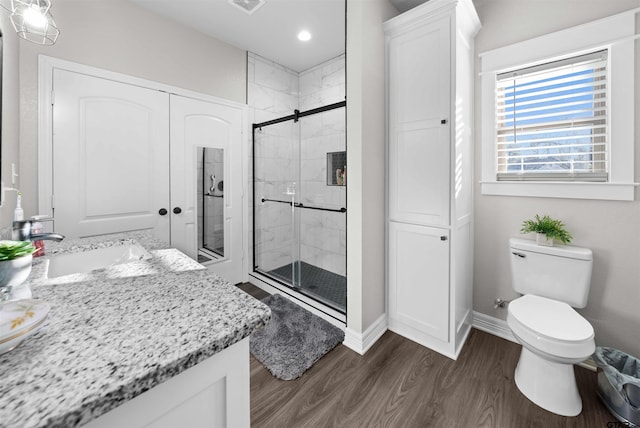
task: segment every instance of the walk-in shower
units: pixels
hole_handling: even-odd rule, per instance
[[[253,125],[253,250],[254,272],[308,297],[342,314],[346,314],[346,197],[347,185],[346,130],[346,105],[344,101],[301,112],[297,110],[291,115]]]

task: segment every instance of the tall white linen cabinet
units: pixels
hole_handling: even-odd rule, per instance
[[[388,329],[451,358],[456,359],[471,329],[472,319],[473,227],[473,73],[474,65],[473,40],[481,25],[471,0],[431,0],[384,23],[386,39],[387,113],[387,298]]]

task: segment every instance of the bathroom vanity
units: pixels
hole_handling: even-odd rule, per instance
[[[0,356],[0,427],[81,426],[97,427],[118,426],[249,426],[249,334],[266,324],[270,318],[269,308],[186,256],[143,233],[127,233],[48,244],[46,256],[35,261],[28,284],[35,299],[45,300],[52,307],[44,327],[14,350]],[[55,276],[48,271],[56,257],[139,243],[151,256],[87,272]]]

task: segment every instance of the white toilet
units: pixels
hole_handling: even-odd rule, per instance
[[[536,245],[535,241],[511,238],[510,243],[510,252],[512,284],[514,291],[524,295],[510,302],[508,309],[507,324],[523,347],[515,373],[515,382],[521,392],[534,403],[551,412],[565,416],[576,416],[582,411],[582,403],[576,384],[573,365],[585,360],[595,352],[594,331],[590,323],[571,307],[582,308],[586,306],[591,279],[592,265],[592,253],[589,249],[570,246],[548,247]]]

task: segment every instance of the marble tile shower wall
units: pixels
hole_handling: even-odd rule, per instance
[[[256,179],[255,184],[256,198],[290,199],[285,191],[295,183],[297,196],[303,204],[339,209],[346,206],[346,186],[327,186],[327,153],[346,150],[346,131],[345,108],[301,118],[300,128],[291,122],[266,127],[256,133]],[[304,72],[298,73],[251,53],[248,58],[248,103],[253,109],[255,124],[291,114],[296,109],[303,111],[345,100],[345,59],[343,55]],[[341,275],[346,275],[346,214],[311,210],[299,210],[300,234],[299,256],[301,260]],[[266,203],[256,206],[256,265],[266,271],[285,265],[298,258],[290,206],[284,204]]]
[[[302,111],[331,104],[345,100],[345,56],[343,55],[325,62],[311,69],[304,71],[299,74],[299,84],[300,92],[298,108]]]
[[[287,194],[287,188],[293,188],[298,176],[298,168],[291,155],[295,139],[291,133],[296,129],[288,123],[266,127],[261,131],[257,131],[256,138],[259,142],[256,146],[256,173],[255,190],[258,201],[262,197],[278,200],[290,200],[291,196]],[[257,245],[255,251],[257,264],[262,269],[268,271],[292,262],[294,254],[297,254],[291,208],[290,205],[272,202],[258,203],[255,212],[256,216],[255,221]]]
[[[248,104],[252,107],[254,124],[292,114],[298,107],[298,96],[299,90],[297,73],[259,56],[249,53],[248,58]],[[250,200],[257,201],[263,197],[280,200],[287,199],[286,188],[296,181],[296,171],[293,171],[292,154],[293,142],[297,136],[293,134],[294,128],[289,122],[257,130],[255,151],[256,161],[255,169],[256,173],[255,188],[256,197]],[[255,213],[256,242],[254,264],[266,271],[291,263],[294,234],[291,222],[291,209],[288,205],[269,202],[263,204],[258,202]],[[253,177],[250,177],[250,188]]]

